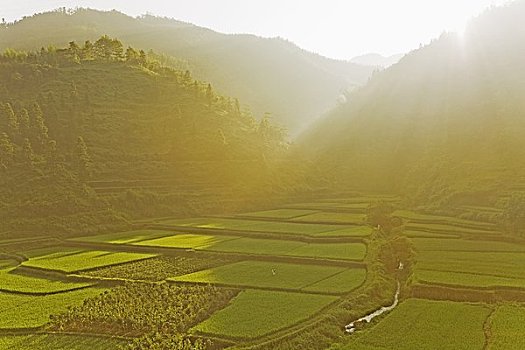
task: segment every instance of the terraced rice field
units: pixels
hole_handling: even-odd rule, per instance
[[[502,277],[491,275],[489,275],[459,272],[441,271],[437,271],[418,269],[416,272],[416,279],[419,283],[432,284],[442,284],[456,286],[489,288],[504,287],[525,288],[525,278],[518,278]]]
[[[329,294],[334,293],[348,292],[354,289],[364,281],[366,274],[363,269],[352,269],[341,267],[295,264],[252,261],[241,262],[210,269],[168,279],[174,282],[208,283],[244,287],[250,287],[266,289],[301,290],[307,289]],[[319,283],[319,282],[333,278],[344,280],[342,285],[334,286],[333,282]],[[356,273],[347,273],[340,276],[336,276],[349,270],[357,270]]]
[[[105,337],[97,337],[85,335],[48,334],[37,335],[20,335],[0,336],[0,349],[13,350],[73,350],[113,350],[128,343],[120,339]]]
[[[312,210],[290,209],[277,209],[273,210],[262,211],[254,212],[250,212],[237,215],[240,217],[249,217],[267,219],[283,219],[281,220],[291,219],[306,215],[315,213],[316,211]]]
[[[366,349],[373,350],[393,349],[402,350],[426,349],[461,350],[482,349],[485,341],[483,326],[486,319],[491,312],[489,308],[479,305],[472,305],[465,303],[460,303],[436,301],[430,301],[419,299],[408,299],[387,315],[376,325],[354,335],[347,345],[333,348],[339,350],[362,350]]]
[[[227,230],[251,232],[275,233],[314,236],[322,235],[331,232],[334,236],[336,231],[341,230],[336,234],[344,235],[344,229],[353,229],[353,226],[332,225],[326,224],[280,222],[268,221],[247,220],[218,218],[198,218],[194,219],[188,219],[166,220],[158,223],[165,225],[172,225],[175,227],[186,227]]]
[[[410,211],[402,210],[397,210],[392,213],[392,216],[397,216],[415,223],[421,223],[438,224],[451,225],[468,228],[493,231],[496,225],[478,221],[466,220],[454,217],[432,215],[428,214],[423,214]]]
[[[448,234],[465,236],[465,235],[483,238],[484,236],[491,235],[500,235],[500,233],[496,231],[492,230],[481,230],[476,228],[472,228],[462,227],[451,224],[440,224],[418,223],[408,223],[405,228],[412,231],[420,231],[434,233],[441,233]]]
[[[350,260],[362,260],[366,253],[366,246],[361,243],[341,243],[337,244],[323,243],[307,243],[294,241],[262,239],[228,236],[198,235],[189,234],[179,234],[171,236],[137,243],[135,245],[165,247],[225,252],[262,255],[291,256],[320,258]]]
[[[150,240],[155,238],[159,238],[165,236],[171,235],[173,232],[154,230],[136,230],[134,231],[130,231],[113,233],[93,236],[82,237],[71,239],[73,241],[78,241],[96,243],[128,244],[135,243],[145,240]]]
[[[255,338],[295,324],[306,319],[338,299],[332,296],[297,293],[254,290],[247,290],[242,292],[224,309],[219,311],[203,322],[196,326],[194,330],[204,333],[235,338]]]
[[[516,278],[523,278],[523,266],[525,266],[525,253],[491,252],[459,252],[437,251],[426,251],[419,254],[416,269],[421,269],[441,271],[458,272]]]
[[[349,291],[354,290],[362,284],[366,278],[366,269],[348,269],[325,279],[319,281],[306,287],[302,288],[303,291],[316,292],[322,293],[326,292],[335,293],[345,293]]]
[[[412,241],[418,251],[451,251],[480,252],[525,252],[525,245],[503,242],[486,241],[476,240],[452,239],[415,238],[413,238]]]
[[[57,248],[55,252],[42,255],[37,255],[22,263],[22,266],[70,273],[91,269],[104,266],[108,266],[155,257],[157,255],[151,254],[144,254],[121,252],[95,251],[87,251],[83,250],[77,251],[68,250],[62,251]]]
[[[441,233],[429,232],[425,231],[409,230],[404,230],[401,234],[407,237],[412,238],[443,238],[448,239],[461,238],[461,234]]]
[[[81,304],[84,299],[96,296],[104,291],[104,289],[94,288],[87,288],[63,293],[43,296],[35,296],[23,295],[0,292],[0,329],[27,328],[38,327],[43,325],[49,321],[49,315],[64,312],[71,306]]]
[[[67,282],[56,280],[51,280],[23,275],[17,274],[14,268],[0,270],[0,290],[4,291],[31,294],[55,293],[90,287],[93,283],[81,283]]]
[[[239,237],[235,236],[210,235],[188,234],[176,234],[160,238],[142,241],[134,244],[136,245],[166,247],[188,249],[200,249],[202,250],[211,248],[223,242],[225,242],[239,239]]]
[[[354,213],[348,213],[326,212],[319,212],[299,217],[294,219],[294,221],[307,222],[315,223],[318,222],[334,223],[338,224],[361,225],[365,224],[366,219],[366,215],[362,214]]]

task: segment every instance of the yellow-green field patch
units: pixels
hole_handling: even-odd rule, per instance
[[[525,278],[521,279],[517,278],[501,277],[491,275],[444,271],[438,271],[418,269],[415,274],[418,282],[429,284],[444,284],[457,286],[478,287],[488,288],[489,287],[508,287],[525,288]]]
[[[418,299],[407,299],[375,325],[357,333],[351,336],[347,345],[334,348],[338,350],[368,349],[425,350],[441,349],[446,350],[461,350],[482,349],[485,341],[483,326],[486,319],[490,313],[490,309],[477,305],[471,305],[464,303],[460,303],[436,301],[430,301]]]
[[[493,350],[520,350],[525,349],[525,307],[516,305],[504,305],[498,307],[494,313],[490,318],[490,337],[488,341],[488,349]]]
[[[34,257],[29,260],[22,263],[22,266],[31,267],[49,270],[58,271],[69,273],[96,268],[98,267],[114,265],[134,261],[155,257],[155,254],[146,254],[122,252],[94,251],[77,251],[65,253],[59,252]]]
[[[348,213],[326,212],[319,212],[312,214],[303,216],[293,219],[296,221],[306,222],[313,223],[334,223],[339,224],[360,225],[364,224],[366,220],[366,215],[362,214],[354,213]]]
[[[83,289],[57,294],[42,296],[34,296],[14,294],[0,292],[0,328],[30,328],[42,326],[49,321],[49,315],[64,312],[71,306],[81,304],[84,299],[93,297],[103,292],[105,289],[91,288]]]
[[[418,254],[418,260],[416,266],[416,270],[420,269],[427,270],[467,273],[519,279],[523,278],[523,266],[525,266],[525,253],[499,252],[475,252],[423,251]]]
[[[209,319],[194,327],[195,331],[234,338],[252,338],[259,337],[292,325],[307,319],[320,310],[335,301],[337,297],[330,296],[283,292],[252,290],[247,290],[242,292],[225,308],[212,315]]]
[[[320,292],[341,293],[345,293],[353,290],[360,286],[364,282],[366,278],[366,269],[352,268],[339,273],[328,278],[324,279],[302,289],[303,291]]]
[[[422,251],[466,251],[477,252],[475,251],[484,252],[525,252],[525,245],[503,242],[475,240],[453,239],[416,238],[411,239],[417,250]]]
[[[100,350],[114,350],[129,343],[127,341],[108,337],[97,337],[86,335],[49,334],[36,334],[34,335],[20,335],[0,336],[0,349],[11,350],[91,350],[95,349]]]
[[[55,293],[88,287],[92,285],[92,283],[83,283],[67,282],[34,277],[18,274],[16,272],[14,268],[8,269],[0,270],[0,289],[4,291],[9,291],[30,294]]]
[[[249,287],[297,290],[310,286],[317,282],[325,279],[347,270],[347,268],[342,267],[311,265],[305,265],[286,263],[279,263],[255,261],[245,261],[218,267],[168,279],[175,282],[183,282],[206,283],[219,284]],[[326,293],[331,293],[327,289]]]
[[[126,244],[134,243],[139,242],[145,240],[149,240],[166,236],[173,234],[167,231],[153,230],[136,230],[132,231],[121,232],[91,236],[81,237],[72,239],[70,240],[77,241],[99,243]]]
[[[251,217],[271,219],[290,219],[306,215],[316,213],[312,210],[290,209],[274,209],[276,210],[271,210],[254,212],[250,212],[246,213],[238,214],[238,216],[245,217]]]

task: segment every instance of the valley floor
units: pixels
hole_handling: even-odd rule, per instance
[[[328,199],[243,214],[182,219],[166,218],[137,223],[135,230],[67,239],[5,240],[0,242],[0,349],[141,349],[154,342],[176,349],[191,343],[194,349],[292,349],[297,348],[334,349],[522,349],[519,334],[525,333],[525,281],[522,268],[525,264],[525,244],[500,232],[494,223],[399,210],[391,214],[403,224],[389,232],[368,225],[366,212],[371,202],[383,201],[398,206],[398,198],[378,195]],[[369,323],[357,323],[355,333],[345,334],[345,325],[383,306],[390,305],[398,283],[400,287],[400,305]]]

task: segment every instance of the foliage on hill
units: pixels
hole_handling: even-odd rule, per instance
[[[525,169],[522,162],[524,155],[525,103],[522,97],[525,92],[525,73],[523,62],[525,31],[521,23],[525,13],[525,2],[517,2],[488,11],[473,21],[464,36],[446,33],[428,45],[405,56],[399,63],[384,71],[375,74],[368,84],[351,95],[349,102],[335,111],[303,137],[302,144],[313,154],[318,169],[331,169],[328,177],[334,186],[394,191],[410,195],[412,204],[431,204],[440,208],[453,203],[474,204],[493,199],[493,193],[512,189],[509,185],[521,181]]]
[[[264,186],[274,159],[281,156],[286,149],[285,134],[267,118],[257,121],[246,111],[242,111],[237,100],[218,95],[210,84],[195,80],[188,71],[178,71],[164,66],[153,56],[129,47],[125,49],[119,40],[104,36],[93,42],[87,41],[81,45],[71,41],[67,48],[44,48],[37,52],[6,51],[0,58],[0,127],[1,201],[4,229],[12,229],[18,221],[30,217],[34,225],[62,220],[65,216],[91,212],[94,216],[87,220],[75,219],[83,230],[95,221],[97,215],[121,222],[113,210],[146,215],[172,214],[176,205],[188,207],[177,189],[160,197],[158,192],[126,191],[121,195],[99,198],[89,186],[93,179],[132,179],[143,178],[164,179],[171,187],[184,186],[205,187],[215,194],[221,186],[236,196]]]
[[[170,55],[178,59],[168,61],[179,68],[190,69],[197,78],[211,82],[220,91],[232,96],[236,96],[251,108],[258,118],[268,112],[272,113],[277,121],[295,134],[304,126],[335,105],[338,96],[348,88],[366,82],[374,68],[362,66],[348,62],[329,59],[303,50],[291,43],[279,38],[267,39],[249,35],[227,35],[171,19],[148,16],[133,18],[116,11],[104,12],[86,9],[68,10],[64,8],[53,12],[38,14],[0,28],[0,49],[10,48],[28,50],[34,50],[49,44],[64,46],[70,41],[96,40],[99,36],[105,34],[122,39],[126,44]]]

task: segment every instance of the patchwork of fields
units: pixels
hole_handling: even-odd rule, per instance
[[[367,273],[364,262],[367,252],[367,240],[374,231],[365,221],[365,211],[370,203],[358,202],[337,202],[331,206],[326,202],[318,202],[320,206],[341,211],[324,211],[313,208],[287,208],[247,213],[225,218],[165,219],[158,222],[175,230],[144,229],[69,239],[68,245],[25,250],[19,253],[25,260],[17,263],[10,260],[0,261],[0,278],[3,282],[0,297],[2,312],[0,326],[4,328],[28,328],[41,327],[50,321],[50,315],[62,315],[50,323],[61,329],[98,334],[111,327],[115,332],[120,326],[105,324],[116,319],[84,325],[84,313],[96,313],[98,306],[102,308],[98,317],[107,318],[113,311],[110,303],[118,294],[119,301],[114,303],[132,302],[132,295],[123,290],[138,292],[143,289],[110,290],[109,294],[96,285],[108,281],[115,283],[157,283],[165,281],[182,291],[216,285],[221,290],[239,291],[228,305],[203,317],[206,309],[195,315],[197,321],[190,332],[227,339],[252,339],[265,336],[308,320],[340,300],[342,296],[359,288],[366,281]],[[76,342],[69,348],[82,349],[90,347],[109,348],[126,341],[87,337],[78,342],[74,336],[44,334],[31,336],[5,336],[0,338],[0,343],[15,349],[27,346],[37,349],[44,343],[52,344],[58,349],[67,347],[69,342]],[[264,257],[264,261],[253,260],[252,257]],[[156,313],[164,312],[159,308]]]
[[[366,224],[366,211],[372,201],[383,200],[396,205],[396,197],[362,196],[291,205],[283,208],[237,214],[230,217],[208,217],[185,219],[160,219],[140,229],[71,239],[65,244],[17,252],[20,261],[6,258],[0,262],[0,348],[46,350],[52,345],[54,349],[115,349],[126,345],[129,340],[108,337],[116,334],[137,336],[144,335],[144,343],[151,342],[150,334],[171,334],[172,330],[161,325],[179,324],[179,332],[217,339],[228,344],[257,342],[293,329],[298,330],[316,322],[347,299],[359,296],[370,277],[370,249],[374,240],[387,240],[383,233]],[[502,302],[497,305],[478,297],[463,303],[449,300],[450,293],[488,293],[495,291],[525,294],[525,245],[504,238],[493,223],[401,210],[396,210],[392,215],[402,220],[404,226],[396,232],[412,245],[415,255],[400,303],[394,310],[366,325],[358,325],[358,330],[333,349],[483,349],[522,349],[521,335],[525,333],[525,305]],[[2,329],[39,329],[42,333],[31,335],[2,335]],[[81,336],[62,334],[60,330],[86,334]],[[124,326],[118,319],[124,315],[130,324]],[[137,311],[133,313],[121,313],[130,306]],[[480,208],[470,207],[463,209],[473,213]],[[174,305],[166,305],[162,300],[172,300]],[[416,296],[410,293],[423,285]],[[344,322],[335,326],[344,331]],[[151,317],[146,326],[142,320]],[[181,338],[177,342],[191,344]],[[486,208],[482,212],[494,214]]]

